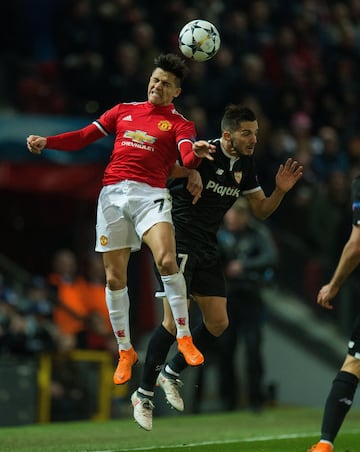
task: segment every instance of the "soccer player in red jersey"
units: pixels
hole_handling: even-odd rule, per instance
[[[79,130],[46,137],[31,135],[26,139],[29,151],[39,155],[44,148],[66,151],[78,150],[109,134],[115,134],[114,147],[103,177],[103,186],[98,200],[95,250],[102,253],[106,276],[106,301],[114,333],[119,346],[119,361],[114,377],[114,384],[125,384],[131,377],[132,367],[138,360],[137,354],[131,344],[129,318],[129,301],[127,285],[127,268],[131,252],[139,250],[142,242],[149,246],[159,271],[176,324],[178,347],[189,365],[196,366],[203,364],[203,356],[193,343],[189,325],[185,280],[177,265],[175,239],[171,213],[171,198],[165,183],[176,162],[180,161],[184,169],[197,167],[203,157],[211,160],[214,147],[206,141],[195,141],[195,125],[176,111],[173,100],[181,94],[181,83],[185,77],[187,68],[183,60],[172,54],[158,56],[148,84],[147,101],[141,102],[121,103],[108,110],[91,124]]]

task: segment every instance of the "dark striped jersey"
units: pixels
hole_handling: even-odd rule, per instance
[[[175,228],[178,251],[184,248],[200,252],[205,255],[216,253],[217,247],[217,241],[216,237],[218,229],[226,212],[241,195],[261,190],[258,180],[253,156],[243,156],[235,158],[225,153],[220,143],[220,139],[209,141],[216,146],[216,151],[213,155],[214,161],[204,158],[197,169],[201,175],[203,183],[203,191],[201,197],[195,205],[192,204],[193,196],[186,190],[187,179],[173,179],[167,184],[172,196],[173,202],[172,214]]]

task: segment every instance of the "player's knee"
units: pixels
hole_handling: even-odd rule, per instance
[[[218,337],[226,330],[229,324],[228,318],[221,318],[223,319],[213,322],[207,322],[206,325],[207,328],[210,333],[215,336]]]
[[[126,286],[127,282],[126,283],[126,278],[113,272],[110,272],[106,274],[106,281],[107,287],[111,290],[118,290],[122,289]]]
[[[159,271],[160,275],[168,275],[175,274],[178,270],[177,264],[176,261],[175,256],[169,253],[164,253],[157,258],[156,263],[157,267]]]

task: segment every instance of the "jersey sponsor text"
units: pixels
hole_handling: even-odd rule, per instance
[[[238,188],[220,185],[220,184],[212,180],[209,180],[206,186],[206,189],[213,191],[215,193],[219,194],[220,196],[224,196],[239,197],[240,195],[240,191]]]

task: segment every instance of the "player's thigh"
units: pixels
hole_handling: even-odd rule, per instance
[[[144,233],[143,238],[144,243],[146,243],[152,251],[154,256],[155,257],[170,251],[174,259],[176,259],[176,250],[174,229],[172,224],[168,222],[161,222],[152,226],[149,230]]]
[[[139,250],[141,246],[141,240],[135,229],[134,223],[128,213],[128,204],[129,200],[125,188],[122,183],[106,186],[104,186],[99,196],[97,210],[96,237],[96,245],[95,250],[102,253],[121,249],[125,248],[129,248],[133,251]]]
[[[199,307],[202,314],[203,320],[207,328],[213,335],[218,336],[227,328],[228,324],[228,319],[226,305],[226,298],[217,296],[205,296],[193,295],[194,300],[196,301]]]
[[[161,246],[161,240],[170,241],[174,247],[174,232],[171,211],[172,205],[171,198],[167,189],[163,189],[151,187],[145,184],[137,184],[132,192],[133,202],[129,202],[131,216],[134,220],[136,232],[147,245],[151,247],[157,246]],[[163,247],[170,246],[166,242]]]

